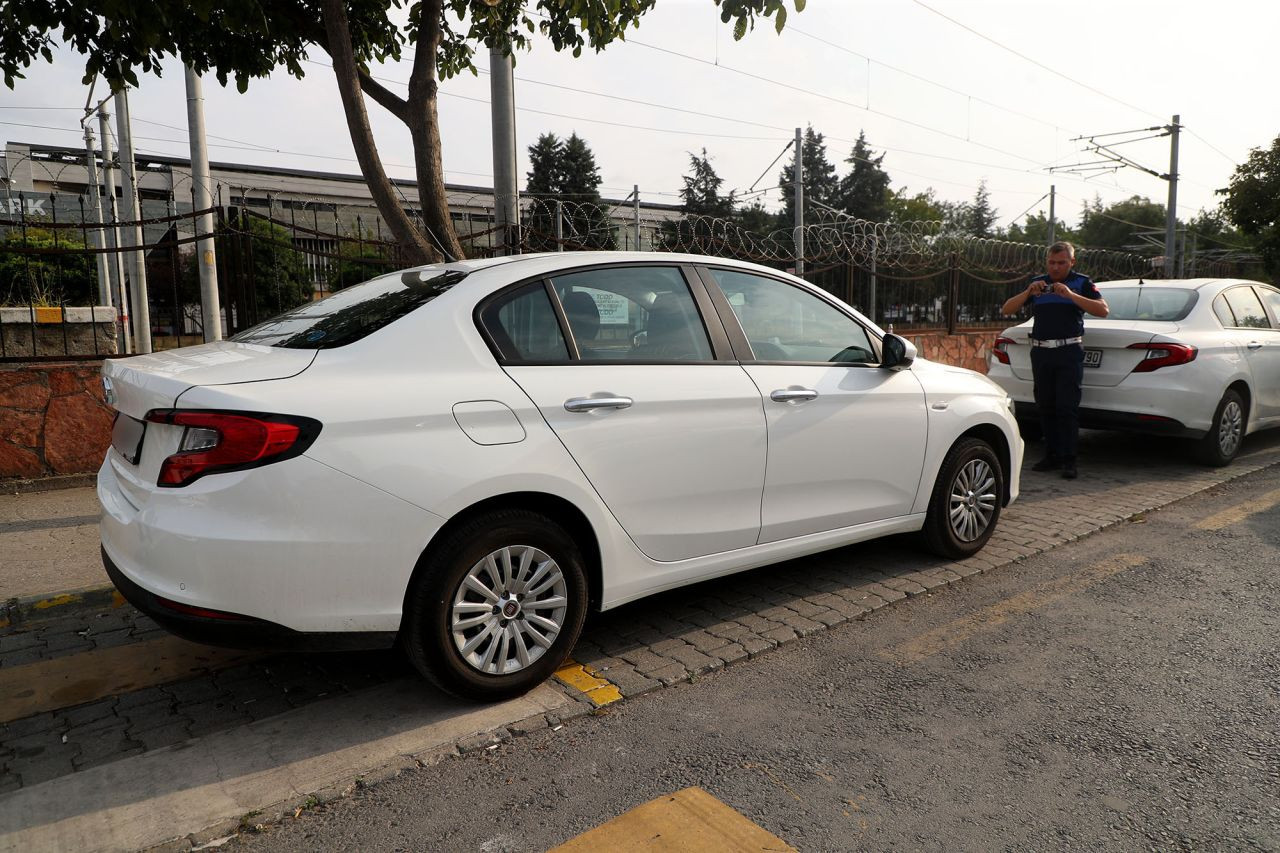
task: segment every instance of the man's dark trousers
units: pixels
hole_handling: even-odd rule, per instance
[[[1074,464],[1077,450],[1078,416],[1083,376],[1084,352],[1080,343],[1053,348],[1035,346],[1031,351],[1035,401],[1039,411],[1046,450],[1046,457]]]

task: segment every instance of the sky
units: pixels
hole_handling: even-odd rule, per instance
[[[675,203],[692,154],[706,150],[727,191],[769,190],[746,197],[778,207],[777,174],[790,155],[771,165],[799,126],[811,126],[826,137],[828,159],[844,174],[847,155],[862,131],[898,190],[932,190],[943,200],[968,201],[984,179],[1001,227],[1047,207],[1050,184],[1057,187],[1057,215],[1071,226],[1084,203],[1098,197],[1106,204],[1137,194],[1164,203],[1168,182],[1133,168],[1088,175],[1048,169],[1098,160],[1073,138],[1163,127],[1180,114],[1178,213],[1185,220],[1220,203],[1216,194],[1253,148],[1268,147],[1280,132],[1280,99],[1270,94],[1280,70],[1274,35],[1280,31],[1280,5],[1262,0],[1081,0],[1068,4],[1038,0],[809,0],[803,13],[792,12],[781,35],[766,21],[736,43],[711,0],[661,0],[624,42],[579,58],[556,53],[545,39],[517,57],[515,91],[520,184],[528,170],[527,148],[543,133],[579,133],[596,153],[604,197],[622,199],[638,184],[643,201]],[[252,83],[244,96],[207,78],[204,87],[211,160],[358,174],[328,57],[316,48],[301,82],[282,72]],[[89,88],[81,83],[84,59],[66,48],[0,94],[0,140],[81,146],[78,125]],[[488,73],[442,82],[439,109],[446,182],[480,186],[492,185]],[[130,95],[137,153],[187,156],[185,93],[181,65],[170,61],[162,78],[147,75]],[[370,100],[367,107],[382,156],[392,177],[413,178],[409,131]],[[1129,143],[1115,150],[1161,175],[1169,171],[1170,139],[1166,136]],[[384,81],[408,81],[408,61],[374,69]],[[487,73],[487,53],[476,64]]]

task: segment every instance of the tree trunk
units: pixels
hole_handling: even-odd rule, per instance
[[[465,256],[452,223],[444,181],[437,107],[438,82],[436,72],[436,57],[441,35],[440,24],[442,13],[441,0],[425,0],[421,13],[421,27],[409,83],[405,120],[412,138],[419,195],[425,225],[439,247],[448,254],[460,259]]]
[[[348,20],[344,4],[339,0],[324,0],[322,8],[328,50],[330,54],[351,138],[360,167],[378,209],[412,265],[437,262],[441,256],[409,218],[383,168],[369,124],[351,42]],[[422,182],[421,158],[415,154],[419,175],[419,193],[425,216],[428,208],[428,199],[435,191]],[[441,233],[428,215],[426,222],[434,233]],[[441,179],[438,193],[439,201],[444,202],[443,183]],[[439,140],[436,134],[436,162],[439,167]],[[434,96],[430,104],[431,118],[435,118]],[[457,256],[448,243],[444,243],[450,254]],[[434,20],[438,22],[440,13],[437,9]],[[419,146],[416,136],[414,142],[416,152]],[[444,218],[448,222],[447,203]],[[433,56],[435,47],[433,43],[430,49]]]

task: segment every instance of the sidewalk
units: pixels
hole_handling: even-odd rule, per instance
[[[109,607],[113,600],[111,586],[99,556],[98,524],[100,508],[93,486],[0,495],[0,609],[0,628],[61,614],[78,606]]]

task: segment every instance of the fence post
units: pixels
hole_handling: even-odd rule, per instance
[[[869,288],[870,295],[869,299],[870,309],[869,317],[873,323],[878,323],[877,314],[877,287],[878,283],[877,279],[878,245],[878,237],[873,239],[871,258]]]
[[[563,207],[561,199],[555,199],[555,216],[554,233],[556,244],[556,251],[560,252],[564,252],[563,237]]]
[[[957,254],[953,252],[950,256],[948,271],[948,284],[946,314],[946,326],[948,335],[954,335],[956,331],[957,309],[959,281],[959,270]]]

